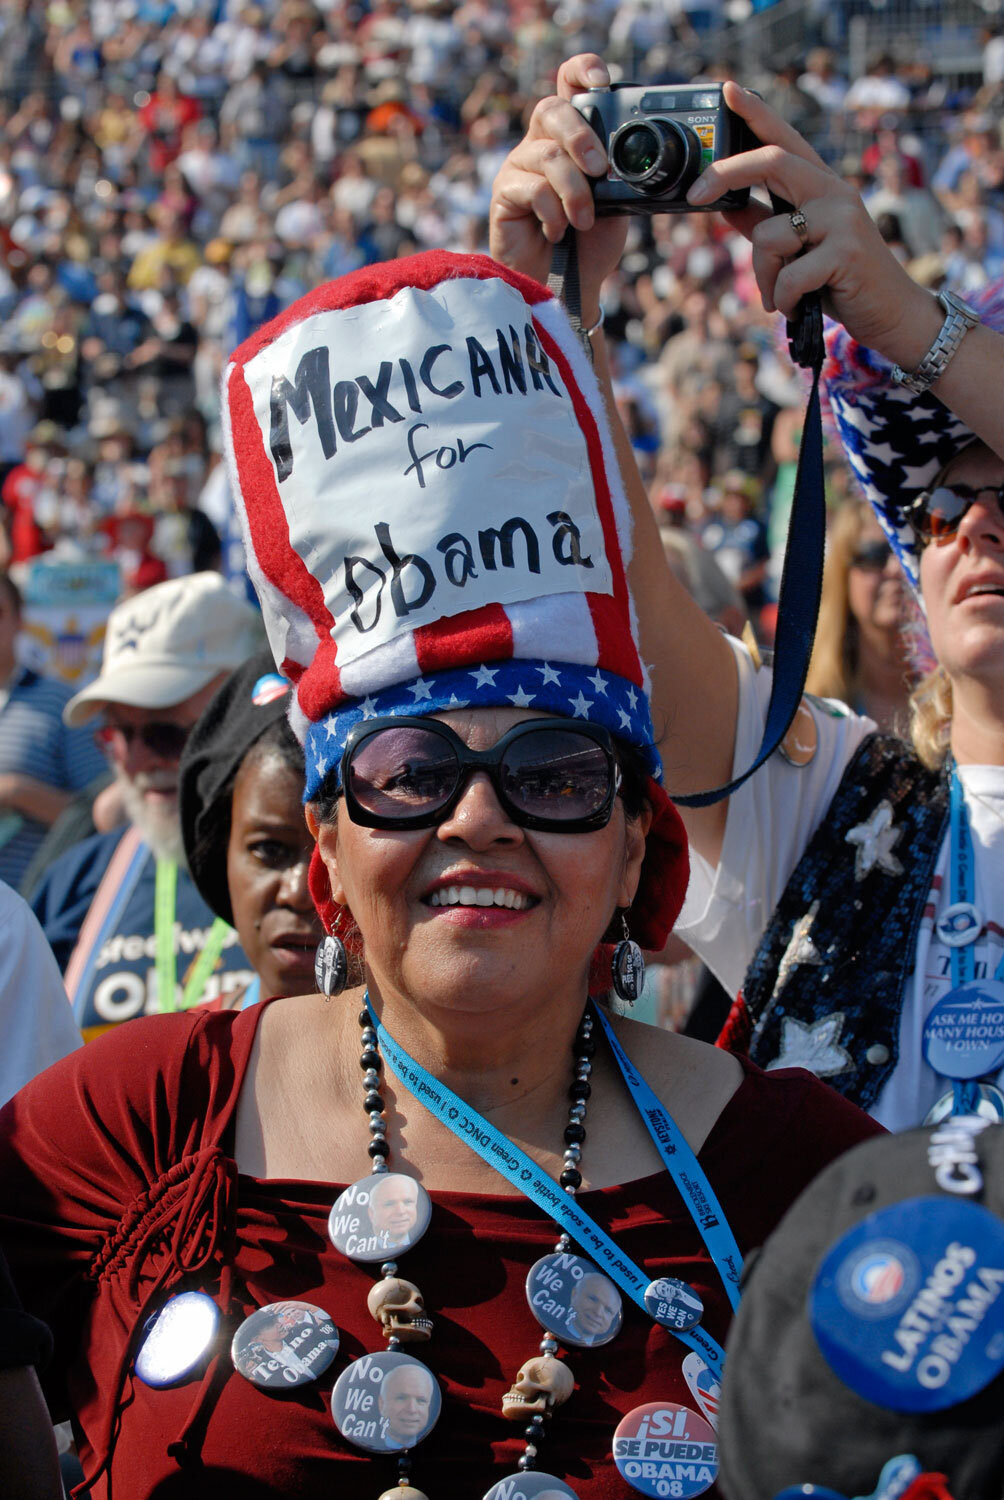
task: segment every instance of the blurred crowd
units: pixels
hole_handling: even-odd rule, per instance
[[[371,0],[369,6],[289,0],[55,0],[47,6],[12,0],[0,18],[0,561],[18,570],[40,554],[116,558],[125,592],[208,566],[240,579],[242,558],[219,452],[218,379],[230,348],[306,289],[358,266],[430,247],[483,251],[493,174],[564,56],[593,46],[627,77],[667,82],[726,75],[730,25],[743,7],[678,0]],[[660,517],[713,554],[734,591],[715,607],[744,611],[769,642],[805,396],[754,293],[747,246],[715,216],[692,214],[633,222],[629,254],[605,291],[606,330],[616,354],[620,407]],[[839,47],[810,46],[798,64],[746,78],[861,187],[885,237],[924,283],[969,291],[1004,271],[1004,152],[1000,138],[1004,35],[982,36],[982,76],[964,90],[940,80],[928,60],[878,57],[853,81]],[[702,589],[689,545],[674,537],[681,568]],[[848,490],[836,458],[830,472],[831,504]]]

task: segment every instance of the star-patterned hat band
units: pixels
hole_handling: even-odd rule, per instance
[[[884,357],[854,340],[842,326],[834,324],[827,329],[823,383],[829,412],[835,424],[848,461],[866,499],[870,502],[914,590],[919,590],[919,545],[906,519],[906,508],[938,475],[948,462],[974,439],[974,433],[929,391],[918,397],[892,379],[892,365]],[[1001,278],[965,298],[985,324],[1004,333],[1004,282]]]
[[[617,675],[572,664],[523,660],[481,665],[421,677],[338,709],[308,728],[305,748],[307,767],[306,798],[314,797],[328,772],[339,766],[348,734],[356,723],[372,717],[429,714],[453,709],[509,706],[584,720],[604,727],[645,751],[650,776],[661,781],[662,766],[654,746],[648,699],[632,683]]]

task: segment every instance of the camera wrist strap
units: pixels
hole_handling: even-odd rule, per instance
[[[724,799],[745,782],[773,753],[787,733],[801,702],[812,649],[821,593],[826,523],[822,433],[819,386],[824,354],[821,303],[817,292],[804,297],[795,320],[788,321],[787,332],[792,360],[812,371],[812,382],[801,440],[779,592],[771,687],[761,743],[750,766],[728,783],[709,791],[687,795],[670,794],[676,806],[704,807]],[[576,230],[569,228],[553,253],[547,288],[565,304],[570,321],[590,354],[588,338],[582,338],[581,305]]]

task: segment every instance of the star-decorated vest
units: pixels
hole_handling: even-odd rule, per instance
[[[906,981],[914,963],[918,932],[946,828],[949,797],[947,775],[927,770],[900,739],[878,733],[865,740],[849,765],[822,822],[790,878],[760,942],[718,1045],[746,1052],[761,1066],[804,1065],[865,1110],[872,1105],[897,1062],[900,1014]]]

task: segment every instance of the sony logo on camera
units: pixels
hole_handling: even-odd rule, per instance
[[[608,176],[593,181],[593,195],[598,215],[678,213],[743,207],[749,197],[748,188],[730,192],[709,204],[694,208],[686,200],[687,191],[708,164],[755,147],[759,143],[743,120],[725,105],[720,85],[644,86],[624,83],[575,95],[571,101],[599,137],[609,158]]]

